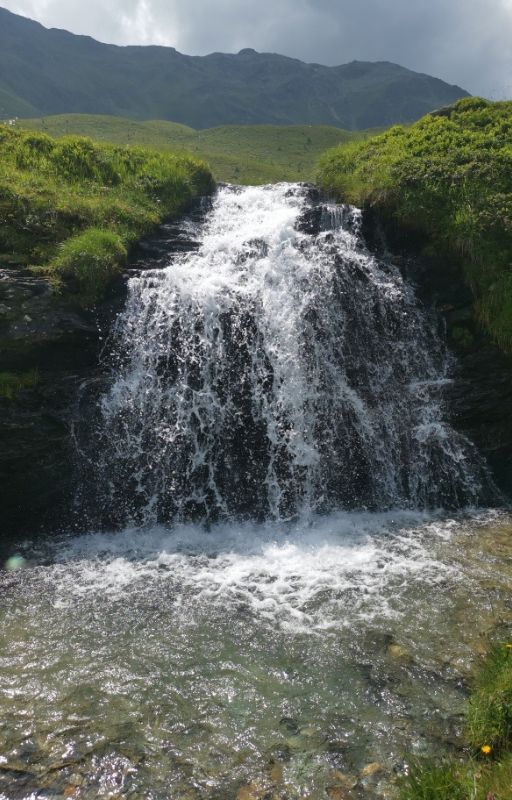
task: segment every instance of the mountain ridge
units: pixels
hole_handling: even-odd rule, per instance
[[[430,111],[453,102],[468,93],[437,78],[412,71],[388,61],[376,62],[357,61],[332,67],[302,61],[275,53],[259,53],[249,47],[235,53],[214,53],[204,56],[188,56],[171,47],[109,44],[56,28],[49,29],[34,21],[0,8],[0,118],[71,113],[107,114],[132,118],[170,120],[199,129],[229,124],[321,124],[356,130],[414,121]]]

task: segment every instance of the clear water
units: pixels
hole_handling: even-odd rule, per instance
[[[117,532],[55,538],[44,545],[25,544],[26,569],[0,573],[0,798],[114,798],[238,800],[332,800],[389,797],[411,754],[440,754],[459,745],[467,674],[490,637],[510,628],[511,521],[504,513],[455,510],[484,500],[491,486],[475,448],[447,422],[442,395],[451,367],[436,320],[421,306],[395,266],[378,261],[364,248],[356,209],[315,205],[304,186],[281,186],[221,190],[205,220],[188,226],[199,247],[138,270],[130,280],[127,303],[113,332],[110,382],[97,404],[94,424],[87,418],[84,454],[92,518],[111,521]],[[431,509],[453,507],[453,515]]]
[[[36,550],[28,544],[25,556],[30,560],[26,570],[2,575],[0,798],[62,797],[235,798],[245,785],[256,797],[323,798],[337,787],[353,787],[348,797],[390,797],[396,775],[404,769],[410,754],[442,753],[458,745],[468,669],[499,626],[511,626],[512,521],[491,512],[456,518],[390,511],[385,514],[340,513],[302,524],[222,524],[207,531],[190,525],[69,538]]]

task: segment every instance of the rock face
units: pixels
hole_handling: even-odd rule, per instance
[[[12,392],[4,391],[0,380],[0,439],[2,443],[0,459],[0,478],[3,533],[7,544],[10,537],[31,534],[70,520],[63,510],[71,506],[74,453],[72,431],[74,414],[81,384],[94,377],[98,362],[99,345],[98,320],[111,314],[112,301],[94,312],[74,309],[55,297],[46,281],[18,268],[0,270],[0,376],[20,379]],[[25,375],[33,376],[29,386],[24,386]]]
[[[507,498],[512,497],[512,356],[502,352],[482,329],[475,315],[473,295],[462,279],[460,265],[441,255],[420,255],[425,244],[401,229],[392,228],[387,222],[380,219],[372,209],[366,209],[364,216],[365,237],[371,248],[382,254],[389,247],[397,257],[404,271],[416,285],[419,297],[427,304],[435,306],[445,323],[448,343],[454,357],[452,381],[447,388],[446,397],[453,425],[472,440],[486,459],[497,485]]]

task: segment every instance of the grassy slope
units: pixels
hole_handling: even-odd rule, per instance
[[[395,126],[380,136],[329,151],[321,160],[319,178],[323,187],[339,197],[360,205],[366,203],[376,208],[385,222],[407,230],[423,241],[426,252],[457,261],[476,298],[476,311],[483,325],[504,350],[512,352],[512,102],[493,103],[476,98],[461,100],[449,109],[427,116],[409,128]]]
[[[111,141],[120,144],[133,144],[165,150],[182,150],[190,152],[208,161],[217,180],[221,181],[248,184],[268,183],[284,180],[311,180],[314,176],[316,160],[326,149],[348,141],[359,140],[368,136],[366,132],[350,132],[327,126],[309,126],[305,125],[283,126],[262,125],[254,126],[227,126],[200,131],[182,125],[164,121],[141,122],[115,117],[95,115],[71,114],[20,120],[17,125],[24,128],[43,131],[53,136],[74,135],[85,135],[97,140]]]
[[[86,138],[65,137],[58,140],[37,132],[19,131],[0,125],[0,160],[2,167],[0,178],[0,260],[29,266],[48,275],[56,286],[72,294],[81,304],[91,304],[100,298],[110,280],[120,269],[130,245],[153,228],[166,217],[179,213],[194,198],[210,190],[213,185],[212,175],[204,163],[194,157],[95,143]]]

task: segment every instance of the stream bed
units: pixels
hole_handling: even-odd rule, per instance
[[[314,519],[308,524],[220,524],[208,530],[190,525],[68,538],[24,547],[25,568],[1,576],[0,798],[48,798],[205,798],[274,799],[392,797],[394,784],[412,755],[440,755],[461,746],[462,717],[471,667],[488,646],[489,638],[507,636],[512,622],[512,520],[504,512],[484,511],[447,516],[405,512],[376,514],[340,513]]]

